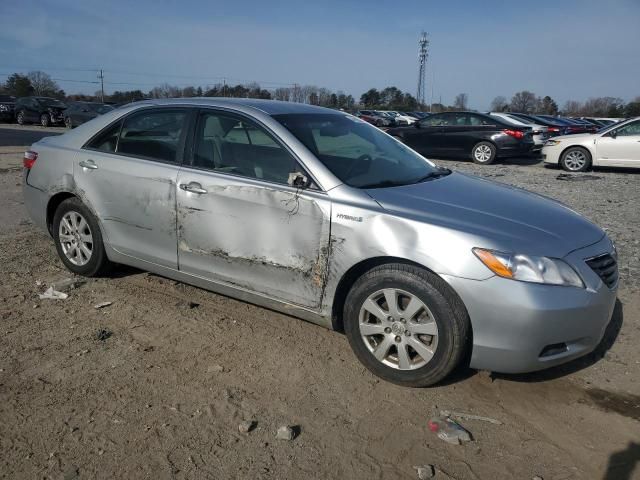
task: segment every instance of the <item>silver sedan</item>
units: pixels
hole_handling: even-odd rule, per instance
[[[618,280],[616,251],[603,230],[561,204],[528,192],[440,168],[380,130],[347,113],[299,104],[245,99],[177,99],[135,103],[99,117],[59,137],[46,138],[33,145],[24,160],[24,201],[34,221],[52,236],[63,264],[76,275],[103,275],[113,263],[125,264],[284,312],[330,328],[344,330],[357,357],[376,375],[403,386],[422,386],[439,382],[464,360],[475,368],[503,372],[527,372],[555,365],[590,352],[599,343],[613,311]]]

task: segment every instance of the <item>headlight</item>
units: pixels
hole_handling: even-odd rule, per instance
[[[547,146],[553,146],[557,145],[561,143],[559,140],[549,139],[551,140],[547,140],[544,145]]]
[[[0,105],[0,111],[8,111],[9,109],[9,107],[5,105]]]
[[[555,258],[533,256],[520,254],[498,252],[474,247],[473,252],[492,272],[501,277],[527,282],[567,286],[584,287],[582,280],[572,267],[562,260]]]

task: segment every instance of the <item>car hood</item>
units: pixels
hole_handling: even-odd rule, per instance
[[[432,225],[464,232],[477,237],[481,243],[476,246],[534,255],[563,257],[574,250],[598,242],[604,235],[603,230],[582,216],[560,203],[532,192],[460,173],[453,173],[444,177],[406,186],[376,189],[368,189],[367,193],[385,209],[398,215]]]

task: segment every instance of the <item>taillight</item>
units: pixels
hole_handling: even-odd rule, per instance
[[[524,133],[522,131],[516,130],[506,129],[502,132],[517,139],[521,139],[524,137]]]
[[[24,168],[31,169],[35,163],[38,157],[38,153],[37,152],[29,151],[24,152],[23,163]]]

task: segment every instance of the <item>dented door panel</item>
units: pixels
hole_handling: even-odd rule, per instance
[[[178,186],[197,183],[207,193],[194,193],[177,188],[178,262],[181,271],[256,292],[280,300],[311,308],[319,307],[324,291],[328,271],[331,204],[326,194],[245,178],[194,169],[186,168],[179,173]]]
[[[102,225],[105,234],[111,247],[121,253],[164,266],[173,268],[177,268],[175,199],[176,181],[179,166],[100,152],[83,150],[78,154],[74,168],[74,177],[76,189],[81,197],[95,213]],[[97,168],[93,169],[84,168],[79,164],[91,160]]]

